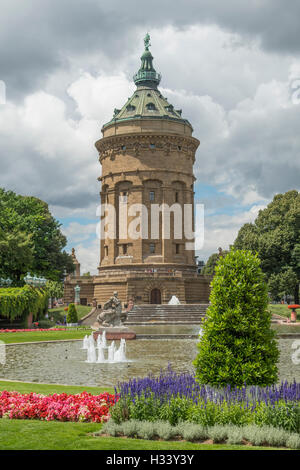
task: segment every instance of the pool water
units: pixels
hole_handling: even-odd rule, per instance
[[[179,372],[184,371],[193,371],[193,361],[197,354],[197,340],[191,339],[140,339],[126,342],[127,349],[126,354],[129,362],[111,364],[107,363],[97,364],[86,363],[87,351],[82,349],[82,341],[75,341],[55,343],[44,343],[11,345],[6,347],[6,365],[0,365],[0,378],[32,382],[51,383],[90,386],[114,386],[118,381],[122,381],[135,377],[145,376],[150,372],[157,374],[171,363],[173,369]],[[291,348],[294,340],[290,339],[279,339],[280,358],[279,363],[279,381],[283,380],[300,382],[300,365],[292,362],[291,354],[296,350]],[[116,342],[117,347],[120,342]]]

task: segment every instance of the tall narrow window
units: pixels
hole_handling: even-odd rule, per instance
[[[178,244],[176,244],[176,254],[180,254],[180,245]]]
[[[127,197],[128,195],[126,191],[123,191],[121,194],[120,198],[120,202],[125,203],[127,203]]]
[[[175,192],[175,202],[178,203],[179,201],[179,193],[177,192]]]
[[[104,254],[106,258],[108,255],[108,246],[104,246]]]
[[[123,254],[126,255],[127,253],[127,244],[123,244]]]
[[[155,253],[155,244],[154,243],[150,243],[150,252],[151,254]]]
[[[150,191],[149,194],[149,200],[153,202],[155,199],[155,192],[154,191]]]

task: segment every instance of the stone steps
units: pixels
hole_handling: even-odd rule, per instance
[[[126,324],[153,323],[162,324],[171,323],[192,324],[199,323],[205,315],[208,304],[191,304],[169,305],[168,304],[152,305],[147,304],[145,305],[135,305],[129,313]]]

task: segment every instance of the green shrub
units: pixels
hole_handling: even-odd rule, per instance
[[[107,434],[111,436],[116,437],[121,431],[120,425],[116,423],[112,420],[107,421],[109,422],[104,423],[101,430],[100,429],[100,434]]]
[[[178,427],[178,431],[185,440],[190,441],[198,441],[205,440],[208,436],[208,434],[207,429],[201,426],[194,424],[187,423],[183,423]]]
[[[164,421],[157,421],[155,426],[156,432],[159,437],[164,440],[169,440],[175,436],[177,435],[177,428],[173,426],[168,422]]]
[[[76,305],[72,303],[68,305],[67,319],[67,323],[77,323],[78,321],[78,316],[77,311],[75,306]]]
[[[297,434],[293,434],[289,436],[286,441],[286,447],[288,447],[292,449],[300,449],[300,436]]]
[[[227,444],[233,445],[242,444],[243,442],[243,435],[242,428],[237,427],[233,427],[227,430]]]
[[[0,288],[0,316],[12,320],[19,318],[24,320],[31,312],[35,320],[46,311],[48,304],[48,292],[42,288],[37,288],[26,285],[24,287],[4,288]]]
[[[254,416],[254,420],[255,424],[259,425],[263,425],[272,426],[277,428],[281,428],[291,432],[300,432],[300,409],[298,404],[283,401],[273,406],[262,403],[257,407],[256,412]]]
[[[219,425],[215,425],[213,426],[208,428],[208,437],[214,441],[214,443],[218,443],[223,442],[227,439],[228,431],[226,426]]]
[[[154,423],[149,421],[142,421],[137,428],[137,434],[139,438],[151,440],[156,434],[156,428]]]
[[[211,304],[207,311],[207,316],[203,326],[203,335],[200,339],[198,346],[199,352],[194,363],[196,370],[196,376],[200,383],[216,386],[236,385],[241,386],[245,383],[249,385],[268,385],[277,382],[277,362],[279,354],[276,342],[274,338],[275,333],[271,328],[271,316],[267,309],[268,305],[268,297],[267,288],[258,257],[249,251],[231,250],[226,256],[219,259],[212,285],[210,300]]]
[[[263,427],[259,427],[254,425],[251,425],[244,428],[243,432],[245,439],[252,443],[253,445],[257,446],[264,445],[262,444],[266,442],[266,432]]]
[[[121,425],[120,423],[119,427],[121,431],[125,436],[132,437],[132,438],[138,436],[139,422],[135,420],[131,420],[129,421],[124,421]]]
[[[100,431],[94,434],[97,435],[108,434],[114,437],[122,435],[129,437],[146,439],[150,440],[159,437],[164,440],[169,440],[175,437],[184,439],[188,441],[203,441],[207,439],[212,439],[214,443],[220,443],[225,442],[232,445],[242,444],[244,440],[249,441],[253,446],[269,445],[275,447],[286,447],[294,449],[300,448],[300,435],[270,426],[246,425],[248,426],[224,425],[216,425],[207,427],[201,426],[188,422],[181,422],[175,426],[171,426],[167,421],[144,421],[135,420],[125,421],[120,424],[115,423],[112,419],[103,425]]]

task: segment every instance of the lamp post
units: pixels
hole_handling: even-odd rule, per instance
[[[31,285],[34,287],[42,287],[46,285],[47,279],[43,277],[31,276],[28,272],[25,278],[24,276],[24,280],[27,285]]]
[[[80,289],[81,289],[79,285],[77,284],[75,288],[74,287],[75,295],[75,299],[74,303],[77,305],[80,304]]]

